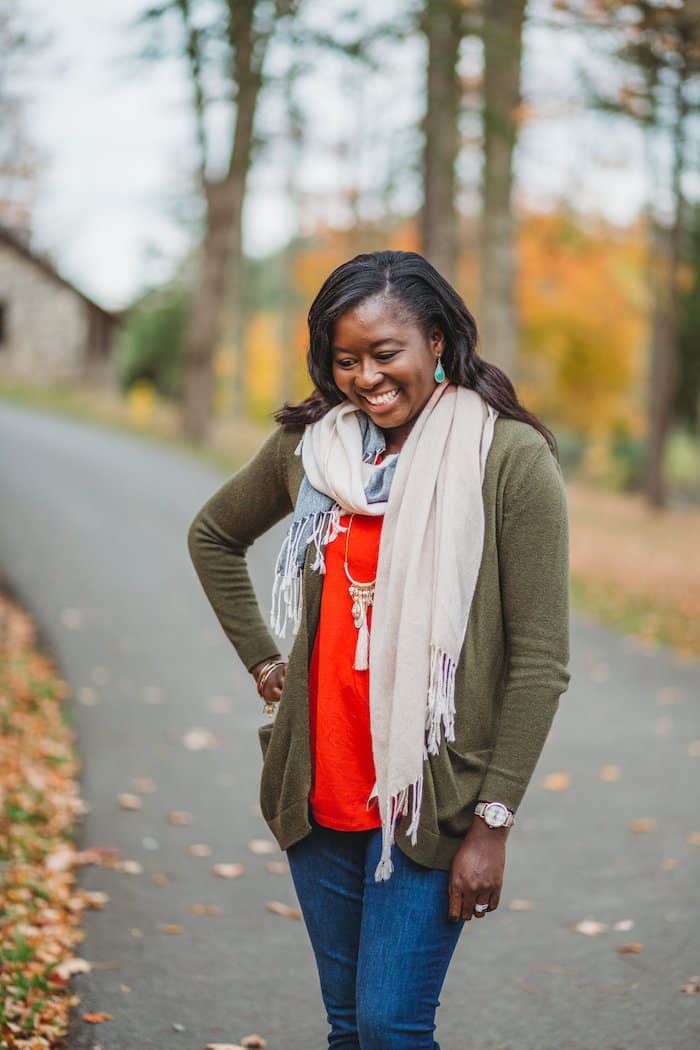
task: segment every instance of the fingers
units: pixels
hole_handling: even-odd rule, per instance
[[[264,699],[268,701],[278,701],[281,697],[285,678],[286,668],[286,664],[271,674],[265,684],[263,691]]]
[[[469,921],[473,918],[482,918],[498,907],[500,895],[498,891],[483,890],[476,892],[462,892],[456,887],[451,885],[449,889],[448,920],[452,922],[462,920]]]

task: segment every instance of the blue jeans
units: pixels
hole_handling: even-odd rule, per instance
[[[448,922],[448,871],[426,868],[407,858],[395,843],[392,847],[393,872],[389,880],[375,883],[374,874],[381,850],[381,828],[355,832],[337,831],[320,826],[310,814],[312,833],[286,850],[293,881],[316,961],[329,1026],[328,1047],[361,1050],[441,1050],[433,1037],[439,994],[464,921]]]

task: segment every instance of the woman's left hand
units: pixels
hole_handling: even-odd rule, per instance
[[[454,858],[450,869],[448,919],[455,922],[462,918],[470,922],[472,917],[482,918],[490,911],[495,910],[500,900],[505,862],[505,840],[509,829],[490,829],[481,818],[475,817],[462,845]],[[479,911],[475,910],[475,904],[486,904],[487,908]]]

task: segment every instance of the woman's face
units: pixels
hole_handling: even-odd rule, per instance
[[[333,380],[340,391],[351,402],[364,410],[387,435],[387,451],[398,451],[407,437],[413,423],[437,385],[434,376],[437,358],[444,348],[444,336],[437,330],[428,341],[415,323],[409,320],[401,321],[393,304],[383,296],[374,296],[363,301],[340,316],[335,322],[331,347]],[[387,400],[375,401],[381,395],[390,395]]]

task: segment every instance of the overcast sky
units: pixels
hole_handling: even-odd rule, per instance
[[[188,234],[176,217],[176,204],[184,199],[193,154],[188,83],[176,62],[141,70],[125,61],[138,45],[128,23],[147,5],[141,0],[24,0],[37,25],[52,30],[54,40],[33,77],[35,100],[30,113],[30,129],[45,161],[35,221],[35,247],[50,252],[64,274],[109,309],[125,306],[147,283],[167,276],[188,246]],[[616,222],[628,222],[644,202],[643,158],[639,136],[618,126],[612,135],[599,118],[579,113],[574,69],[581,60],[594,67],[599,58],[579,36],[554,36],[551,31],[533,28],[527,33],[524,87],[545,115],[525,128],[516,157],[518,195],[538,207],[552,206],[561,195],[571,198],[579,209],[597,211]],[[302,183],[317,212],[341,219],[334,201],[338,180],[347,176],[334,157],[359,120],[370,130],[357,164],[360,178],[370,191],[375,175],[403,143],[413,141],[420,114],[423,52],[420,40],[386,50],[387,64],[372,81],[343,81],[337,61],[321,62],[303,84],[302,97],[315,150],[303,163]],[[244,214],[245,250],[259,255],[284,244],[296,221],[285,190],[285,159],[272,148],[254,168]],[[270,95],[259,112],[259,130],[279,128],[280,104]],[[397,201],[408,208],[418,206],[416,181],[409,177],[397,186]],[[468,44],[463,55],[463,69],[478,69],[478,50]],[[343,1],[317,2],[315,13],[321,17]],[[467,192],[478,176],[465,165],[461,172]],[[282,69],[285,59],[282,50],[270,56],[271,69]],[[389,14],[400,0],[383,0],[382,15]]]

